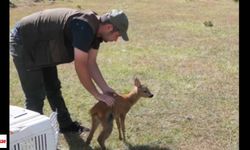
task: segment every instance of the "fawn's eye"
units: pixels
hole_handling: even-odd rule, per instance
[[[147,91],[145,90],[142,92],[147,93]]]

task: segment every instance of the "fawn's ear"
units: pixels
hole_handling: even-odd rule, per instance
[[[135,78],[134,81],[134,83],[136,87],[140,87],[141,85],[141,84],[138,78]]]

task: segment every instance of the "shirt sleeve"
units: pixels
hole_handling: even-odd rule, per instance
[[[99,49],[100,45],[100,44],[103,40],[100,38],[95,38],[92,44],[92,48],[95,49]]]
[[[94,38],[94,34],[91,27],[90,26],[87,22],[80,20],[74,19],[76,20],[72,20],[70,24],[70,29],[72,33],[72,38],[73,38],[72,42],[72,46],[77,48],[85,52],[88,52],[91,48],[91,46],[93,42]]]

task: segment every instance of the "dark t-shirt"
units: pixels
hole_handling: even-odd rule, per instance
[[[97,38],[89,24],[87,22],[80,20],[76,19],[71,21],[69,27],[72,33],[72,37],[73,41],[72,42],[72,46],[77,48],[85,52],[88,52],[91,48],[95,49],[99,49],[100,44],[102,41],[102,39],[101,38]]]

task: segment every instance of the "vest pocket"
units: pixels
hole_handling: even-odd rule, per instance
[[[35,45],[33,50],[32,51],[31,57],[32,57],[31,59],[34,63],[35,66],[41,66],[50,64],[54,61],[52,61],[51,52],[49,45],[49,41],[45,40],[47,41],[40,41]]]
[[[58,38],[59,39],[52,39],[48,40],[40,41],[35,45],[33,51],[32,49],[31,60],[32,60],[34,64],[32,65],[35,67],[39,67],[52,66],[63,63],[67,63],[73,61],[73,50],[69,52],[69,50],[65,47],[63,41],[62,43],[62,39]]]
[[[58,37],[54,39],[44,40],[40,40],[37,42],[32,46],[26,49],[25,60],[27,68],[32,70],[33,69],[51,66],[53,66],[64,63],[68,63],[72,61],[73,61],[74,58],[73,49],[66,48],[65,45],[64,41],[63,36]]]

